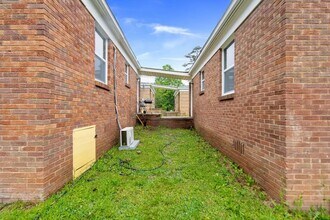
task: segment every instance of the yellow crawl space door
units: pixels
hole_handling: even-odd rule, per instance
[[[96,127],[94,126],[88,126],[90,127],[86,127],[75,129],[73,131],[73,175],[74,179],[78,177],[88,169],[92,166],[96,159],[96,142],[95,138],[96,132]]]

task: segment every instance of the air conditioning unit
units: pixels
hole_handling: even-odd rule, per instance
[[[134,140],[134,128],[132,127],[128,127],[121,129],[120,134],[120,145],[119,150],[135,150],[138,145],[140,141],[138,140]]]

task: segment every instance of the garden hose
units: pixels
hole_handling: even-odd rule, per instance
[[[159,169],[164,166],[166,162],[166,158],[163,151],[164,151],[165,148],[169,146],[174,142],[172,141],[163,146],[159,151],[162,156],[162,160],[161,164],[155,167],[149,169],[145,169],[137,168],[132,166],[129,161],[126,161],[119,158],[119,166],[124,167],[122,168],[128,169],[133,171],[142,172],[146,172],[153,171]]]

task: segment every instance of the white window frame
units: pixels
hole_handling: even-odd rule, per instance
[[[200,71],[200,91],[203,92],[205,91],[205,76],[204,71]]]
[[[126,63],[125,66],[125,84],[128,85],[129,85],[130,81],[129,79],[130,77],[130,67],[128,63]]]
[[[234,86],[234,90],[232,90],[227,92],[223,91],[225,90],[225,76],[226,72],[227,72],[233,68],[234,68],[234,84],[235,82],[235,47],[235,40],[232,40],[231,42],[222,47],[222,80],[222,96],[230,95],[235,93],[235,84]],[[225,61],[226,53],[225,55],[227,48],[234,44],[234,65],[230,66],[226,68],[225,67]]]
[[[97,28],[95,28],[95,41],[96,39],[96,33],[98,33],[100,37],[104,40],[105,46],[104,44],[105,49],[104,47],[105,58],[101,57],[95,52],[93,53],[104,62],[105,62],[105,82],[101,80],[97,79],[95,73],[94,74],[95,81],[97,81],[104,84],[108,85],[108,41],[106,36],[105,38],[105,34],[101,34],[103,33]],[[96,62],[96,60],[93,61]],[[95,72],[95,69],[94,70]]]

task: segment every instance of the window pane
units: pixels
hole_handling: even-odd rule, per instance
[[[105,62],[102,60],[97,56],[95,56],[95,78],[100,81],[106,83],[106,67],[105,69],[106,65]]]
[[[96,54],[104,59],[105,59],[105,41],[96,30],[95,32],[95,52]]]
[[[235,49],[235,43],[232,43],[227,49],[226,47],[225,54],[225,69],[229,68],[230,67],[234,66]]]
[[[232,68],[228,70],[224,73],[224,93],[226,93],[234,90],[234,68]]]

